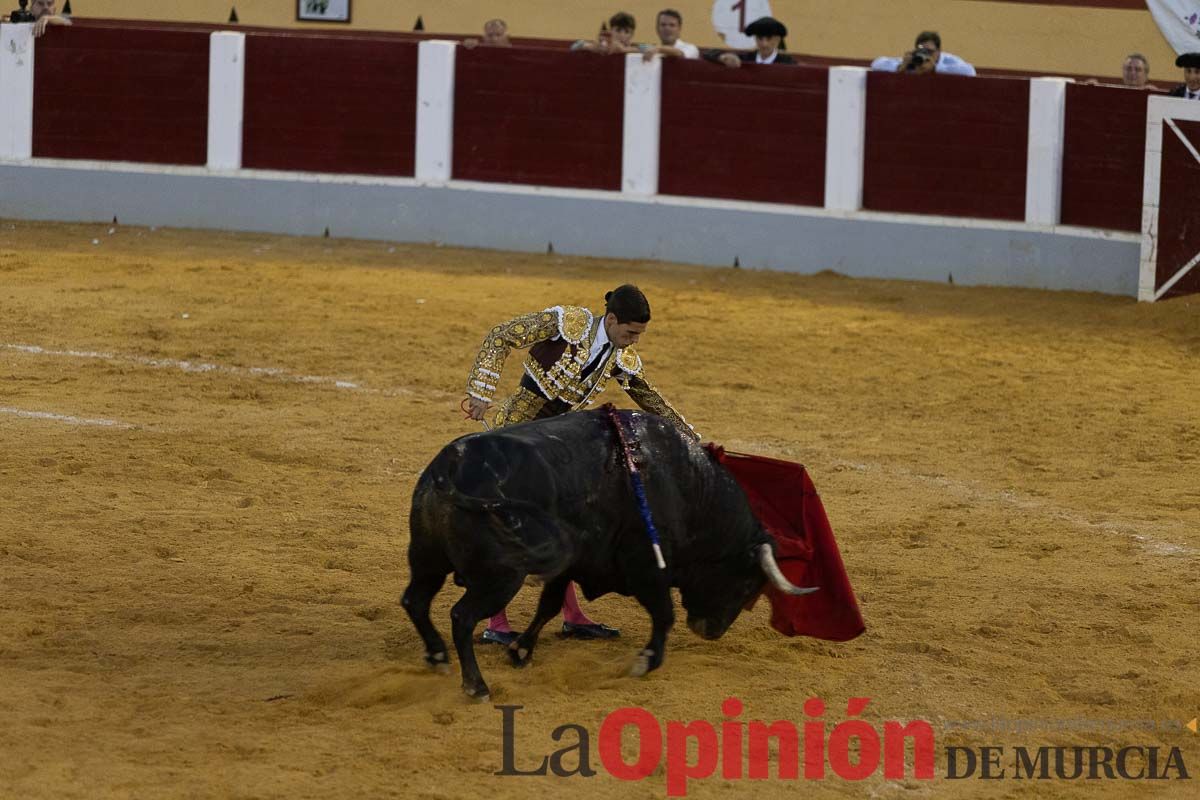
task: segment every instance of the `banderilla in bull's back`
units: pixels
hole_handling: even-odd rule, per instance
[[[413,493],[408,554],[411,580],[400,600],[424,642],[426,663],[442,672],[449,669],[448,649],[429,615],[432,600],[451,572],[466,592],[450,611],[452,635],[467,696],[482,700],[491,697],[473,652],[476,625],[506,607],[531,574],[545,581],[533,619],[507,651],[514,667],[529,665],[541,630],[559,612],[568,583],[575,581],[590,600],[611,592],[635,597],[652,617],[652,634],[637,655],[630,674],[640,677],[662,665],[667,634],[675,622],[670,587],[678,587],[690,630],[707,639],[719,638],[768,581],[791,595],[817,591],[790,585],[776,563],[771,536],[762,528],[735,479],[702,448],[660,417],[638,412],[620,412],[619,417],[632,439],[646,497],[657,527],[667,569],[659,569],[635,498],[619,437],[604,409],[563,415],[462,437],[445,446],[420,476]]]

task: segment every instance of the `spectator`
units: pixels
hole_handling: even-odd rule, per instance
[[[1152,92],[1163,92],[1159,88],[1149,83],[1149,69],[1148,60],[1142,53],[1130,53],[1124,60],[1122,64],[1122,79],[1119,85],[1123,87]],[[1081,82],[1086,85],[1096,86],[1103,85],[1115,85],[1109,80],[1092,78]]]
[[[966,76],[976,76],[976,69],[969,63],[955,55],[942,51],[940,35],[934,31],[923,31],[916,37],[914,50],[906,52],[903,57],[881,57],[874,60],[871,65],[871,70],[894,72],[911,72],[917,74],[927,74],[933,72]]]
[[[635,17],[627,12],[617,12],[608,21],[608,30],[602,29],[597,40],[578,40],[571,45],[571,50],[594,52],[609,54],[620,54],[651,51],[652,46],[646,45],[639,46],[632,41],[636,27]]]
[[[682,26],[682,15],[674,9],[664,9],[658,13],[656,21],[656,31],[660,41],[660,45],[652,51],[647,52],[647,57],[656,53],[666,56],[679,57],[691,59],[698,59],[700,55],[699,49],[696,45],[683,41],[679,36]]]
[[[1147,58],[1140,53],[1131,53],[1125,59],[1122,66],[1122,81],[1124,86],[1132,88],[1143,89],[1150,88],[1148,84],[1149,78],[1149,67]]]
[[[33,18],[33,36],[38,37],[43,35],[50,26],[68,26],[72,24],[70,18],[56,14],[56,0],[32,0],[31,4],[24,0],[19,0],[18,5],[22,11],[29,4],[28,12]]]
[[[505,21],[497,18],[487,21],[483,27],[483,39],[469,38],[462,42],[463,47],[470,49],[478,46],[501,47],[513,47],[512,43],[508,35],[508,29]]]
[[[794,60],[787,54],[781,51],[786,49],[784,38],[787,34],[787,26],[770,16],[759,18],[746,26],[745,33],[755,38],[756,47],[754,51],[733,52],[723,51],[709,51],[705,56],[707,60],[715,61],[731,68],[739,68],[742,63],[769,64],[795,64]]]
[[[1180,55],[1175,62],[1176,66],[1184,69],[1184,83],[1172,90],[1168,95],[1175,97],[1200,100],[1200,52],[1193,52]]]

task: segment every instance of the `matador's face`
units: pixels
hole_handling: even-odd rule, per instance
[[[605,329],[610,341],[618,348],[630,346],[637,343],[640,337],[647,329],[649,323],[633,322],[621,323],[617,322],[617,316],[613,313],[609,313],[604,318]]]

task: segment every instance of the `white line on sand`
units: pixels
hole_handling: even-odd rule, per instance
[[[95,426],[119,429],[136,429],[140,426],[108,419],[83,418],[75,416],[41,411],[34,411],[4,406],[0,406],[0,414],[7,414],[24,418],[56,421],[74,425]]]
[[[333,377],[298,374],[276,367],[244,367],[197,361],[159,358],[86,350],[64,349],[54,349],[28,344],[0,343],[0,350],[38,356],[84,359],[130,364],[155,369],[171,369],[194,374],[213,373],[252,378],[267,378],[295,384],[330,386],[336,389],[350,392],[387,397],[414,396],[437,402],[460,399],[461,395],[432,388],[413,388],[401,386],[382,389],[368,387],[356,382]]]
[[[287,382],[331,385],[339,389],[374,393],[379,390],[368,389],[355,382],[331,377],[296,374],[280,368],[268,367],[238,367],[198,361],[167,359],[80,350],[58,350],[23,344],[1,344],[2,349],[34,355],[89,359],[127,363],[159,369],[174,369],[191,373],[216,373],[252,377],[268,377]],[[408,393],[408,390],[394,390],[387,393]]]

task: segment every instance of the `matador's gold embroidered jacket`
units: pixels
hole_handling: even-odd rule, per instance
[[[565,402],[572,411],[589,406],[613,377],[641,409],[665,417],[691,438],[699,438],[692,428],[645,377],[641,359],[632,347],[617,348],[610,351],[605,362],[585,378],[581,378],[597,329],[593,314],[586,308],[571,306],[556,306],[542,311],[519,316],[492,329],[485,339],[468,378],[467,394],[484,402],[492,402],[503,365],[511,349],[530,347],[530,352],[524,363],[524,371],[548,400]]]

